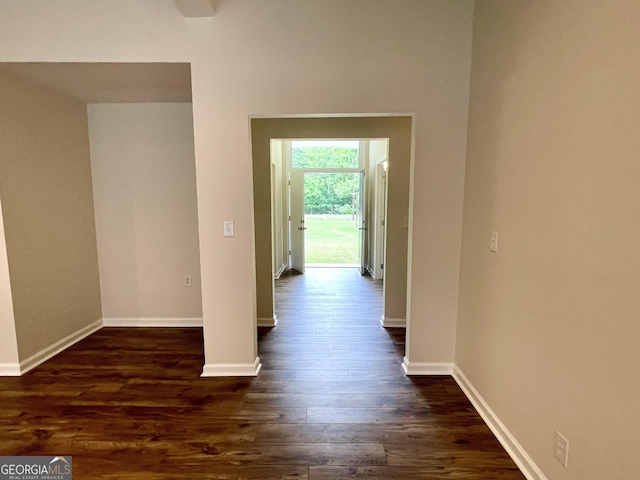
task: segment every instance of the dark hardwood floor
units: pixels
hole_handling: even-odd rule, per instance
[[[381,283],[360,275],[353,269],[310,269],[306,275],[287,274],[276,284],[278,327],[259,330],[259,353],[264,367],[258,378],[200,378],[203,361],[201,329],[103,329],[20,378],[0,378],[0,455],[73,455],[74,479],[312,479],[414,479],[521,480],[525,478],[517,469],[451,377],[406,377],[401,370],[404,330],[380,328]]]

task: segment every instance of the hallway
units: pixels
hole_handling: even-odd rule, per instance
[[[315,380],[348,381],[404,376],[400,366],[404,353],[404,329],[392,329],[388,331],[380,327],[380,317],[382,313],[382,282],[359,274],[357,268],[307,268],[305,275],[289,270],[276,282],[276,309],[278,324],[274,330],[260,329],[259,354],[265,370],[284,379],[294,374],[298,379],[302,376]]]
[[[0,377],[0,450],[5,455],[73,455],[74,479],[148,480],[181,479],[283,479],[328,480],[344,479],[467,480],[524,480],[520,473],[451,377],[406,377],[401,370],[404,330],[387,331],[380,326],[381,283],[360,275],[356,269],[308,269],[307,275],[287,275],[276,283],[279,323],[275,329],[259,328],[259,351],[264,367],[257,378],[199,377],[203,362],[201,328],[104,328],[21,377]]]
[[[276,329],[259,329],[259,352],[263,365],[260,377],[265,380],[283,381],[282,403],[291,406],[306,406],[306,426],[294,430],[288,438],[303,442],[327,442],[321,449],[316,449],[313,455],[317,460],[326,452],[344,450],[348,458],[309,463],[309,478],[314,480],[353,479],[386,479],[395,478],[435,480],[457,478],[470,480],[507,479],[521,480],[525,477],[520,473],[451,377],[406,377],[401,367],[404,350],[405,328],[385,329],[380,326],[382,307],[382,282],[360,275],[357,268],[307,268],[304,275],[291,271],[276,282],[276,310],[279,321]]]

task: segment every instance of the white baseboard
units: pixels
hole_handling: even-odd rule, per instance
[[[0,363],[0,376],[21,376],[20,363]]]
[[[203,319],[194,317],[195,318],[104,318],[103,323],[105,327],[203,327]]]
[[[453,377],[467,397],[494,434],[503,447],[523,474],[529,480],[547,480],[547,478],[533,460],[506,427],[456,364],[453,369]]]
[[[258,356],[253,363],[239,364],[205,364],[202,371],[201,377],[216,377],[239,376],[257,376],[261,369],[262,365]]]
[[[419,362],[410,362],[406,355],[403,360],[402,367],[407,376],[420,375],[453,375],[453,363],[437,362],[427,362],[423,363]]]
[[[22,375],[26,373],[81,340],[99,330],[103,327],[102,319],[100,319],[78,331],[73,333],[20,362],[18,375]]]
[[[287,265],[282,265],[279,269],[277,273],[274,276],[274,280],[275,280],[279,279],[282,274],[287,267]]]
[[[391,318],[387,318],[386,319],[384,315],[381,315],[380,323],[382,327],[397,328],[406,328],[406,319],[402,318],[396,319]]]
[[[260,327],[276,327],[278,322],[277,315],[275,314],[274,313],[273,317],[257,318],[257,326]]]

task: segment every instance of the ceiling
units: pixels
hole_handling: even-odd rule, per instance
[[[28,79],[40,85],[54,89],[86,103],[191,103],[191,76],[189,63],[0,63],[0,70]]]
[[[215,13],[215,0],[173,0],[179,10],[185,18],[197,18],[212,17]]]

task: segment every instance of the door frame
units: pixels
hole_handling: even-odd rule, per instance
[[[304,273],[306,261],[305,242],[304,232],[307,228],[304,224],[304,176],[309,173],[330,174],[362,174],[367,171],[370,139],[337,137],[339,138],[300,138],[283,140],[283,157],[285,161],[286,176],[288,180],[287,197],[285,201],[289,217],[289,222],[287,227],[289,259],[288,266],[300,273]],[[298,140],[303,141],[307,140],[340,141],[358,141],[358,166],[351,168],[294,168],[292,164],[292,142]],[[370,243],[365,231],[360,230],[359,241],[360,271],[364,276],[366,267],[363,263]],[[360,186],[360,202],[366,202],[360,205],[363,220],[366,226],[367,220],[366,187],[366,183]],[[301,200],[298,205],[293,205],[297,203],[292,199],[294,187],[300,188],[300,192],[296,192],[296,196],[301,194]],[[302,240],[298,235],[298,228],[302,228]],[[302,212],[298,211],[302,206]]]
[[[411,253],[410,244],[413,209],[413,173],[415,140],[414,136],[415,114],[391,113],[387,114],[368,114],[272,115],[250,115],[248,125],[251,141],[254,189],[253,208],[253,227],[255,298],[256,324],[274,326],[275,305],[271,236],[269,153],[271,140],[307,138],[354,138],[389,139],[389,151],[390,167],[393,171],[388,184],[386,257],[385,274],[382,325],[402,326],[406,324],[407,314],[410,310],[410,275]],[[389,256],[393,251],[393,259]]]
[[[386,210],[388,190],[387,188],[388,180],[388,170],[387,155],[378,160],[375,166],[375,173],[376,177],[375,182],[375,208],[374,240],[373,244],[374,252],[373,256],[374,260],[374,265],[371,271],[373,278],[381,280],[384,279],[385,245],[386,241],[386,226],[387,208]]]
[[[358,210],[357,215],[358,220],[357,222],[359,231],[358,238],[358,245],[360,260],[359,270],[361,275],[365,275],[367,272],[367,261],[368,253],[370,249],[368,231],[368,214],[367,207],[368,201],[367,194],[368,192],[366,187],[367,177],[366,172],[367,168],[363,167],[360,171],[358,180],[359,188]]]

